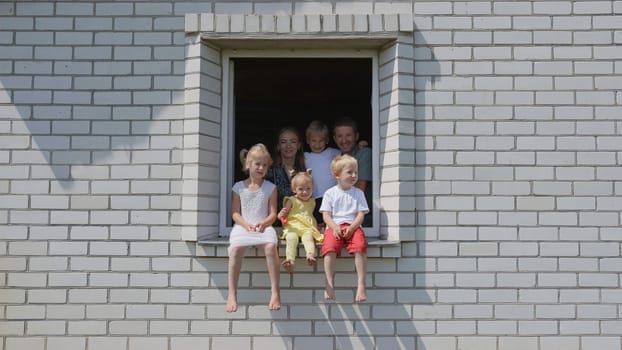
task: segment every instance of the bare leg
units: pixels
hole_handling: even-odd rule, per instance
[[[367,300],[366,289],[366,278],[367,262],[365,253],[355,253],[355,266],[357,274],[357,290],[355,300],[357,302],[364,302]]]
[[[237,297],[238,284],[242,263],[243,258],[246,252],[247,247],[239,246],[232,249],[229,256],[228,265],[228,295],[226,309],[227,312],[235,312],[238,310]]]
[[[324,257],[324,265],[326,286],[325,287],[325,300],[335,300],[334,282],[334,278],[336,263],[336,252],[328,252]]]
[[[270,280],[271,286],[271,296],[269,304],[269,310],[278,310],[281,308],[280,297],[280,289],[279,262],[278,249],[276,244],[270,243],[264,245],[264,251],[266,258],[266,262]]]

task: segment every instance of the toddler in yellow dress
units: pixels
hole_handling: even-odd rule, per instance
[[[283,224],[283,231],[280,239],[286,239],[286,258],[282,264],[287,272],[293,273],[299,240],[302,241],[306,254],[306,261],[311,266],[316,265],[316,250],[315,243],[323,241],[323,236],[317,228],[317,222],[313,215],[313,211],[315,207],[315,200],[312,195],[313,191],[313,181],[310,168],[305,172],[292,173],[291,184],[294,195],[285,197],[283,201],[283,209],[279,212],[278,217]]]

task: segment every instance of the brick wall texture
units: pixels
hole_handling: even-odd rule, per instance
[[[622,226],[622,1],[258,1],[254,2],[152,1],[92,1],[0,1],[0,350],[23,350],[356,349],[477,350],[499,349],[542,350],[620,350],[622,330]],[[296,275],[281,274],[283,308],[276,313],[267,311],[269,285],[262,257],[247,257],[240,280],[240,312],[226,314],[227,261],[222,246],[206,246],[182,240],[180,231],[183,190],[184,105],[186,28],[199,25],[185,21],[210,17],[185,14],[275,15],[300,19],[297,15],[340,15],[409,14],[413,20],[413,71],[407,73],[413,118],[404,122],[402,132],[414,134],[414,155],[404,159],[412,165],[413,186],[383,186],[380,191],[406,191],[414,194],[415,238],[369,258],[368,303],[352,304],[355,281],[352,259],[345,258],[338,264],[337,303],[323,301],[324,272],[300,267]],[[240,16],[232,16],[230,26],[239,25]],[[391,169],[383,169],[383,176],[391,177]]]

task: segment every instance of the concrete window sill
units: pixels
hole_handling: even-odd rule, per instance
[[[377,258],[386,257],[395,258],[401,256],[401,241],[386,240],[370,237],[368,237],[368,250],[367,255],[371,258]],[[202,256],[223,257],[228,257],[227,248],[229,243],[228,241],[228,237],[218,237],[216,238],[197,241],[197,248],[202,251]],[[249,256],[263,256],[262,252],[253,246],[246,255]],[[279,250],[281,255],[284,255],[285,247],[285,240],[279,240]],[[315,245],[321,248],[321,242]],[[348,254],[344,252],[341,256],[347,256]],[[302,243],[298,247],[302,248]]]

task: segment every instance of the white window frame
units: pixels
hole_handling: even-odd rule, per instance
[[[367,203],[372,209],[373,226],[364,228],[366,236],[376,238],[380,237],[380,213],[382,209],[380,205],[380,163],[379,106],[378,65],[378,51],[371,49],[266,49],[258,50],[236,49],[225,49],[221,52],[222,62],[222,123],[221,127],[223,144],[222,149],[220,181],[220,202],[225,205],[226,210],[221,211],[219,219],[219,235],[228,237],[232,229],[230,212],[231,202],[231,190],[234,181],[233,176],[234,162],[239,160],[233,148],[233,142],[234,128],[233,124],[234,112],[233,84],[234,72],[233,59],[238,58],[367,58],[372,60],[371,84],[372,134],[372,188],[373,203]],[[266,144],[271,145],[271,140],[265,140]],[[265,137],[273,137],[271,134]]]
[[[223,186],[221,181],[222,157],[237,158],[229,149],[223,147],[223,122],[230,122],[227,114],[223,119],[223,107],[230,111],[230,106],[224,105],[223,93],[229,94],[229,77],[223,76],[223,51],[230,50],[238,56],[244,50],[254,50],[254,54],[265,54],[283,49],[287,58],[311,48],[337,55],[341,52],[356,52],[355,57],[369,49],[377,56],[374,66],[374,109],[374,138],[373,153],[374,188],[375,226],[379,228],[378,239],[369,239],[370,243],[390,247],[382,250],[382,256],[400,256],[399,248],[390,245],[416,239],[415,177],[414,170],[416,105],[415,101],[414,50],[415,50],[413,13],[361,14],[324,14],[278,15],[193,13],[185,15],[185,89],[184,98],[182,168],[182,197],[181,210],[172,222],[180,227],[181,240],[216,246],[226,244],[228,232],[221,227],[222,220],[228,220],[225,206],[229,203],[229,186]],[[220,254],[217,248],[212,254]],[[367,230],[370,235],[378,233]]]

